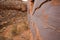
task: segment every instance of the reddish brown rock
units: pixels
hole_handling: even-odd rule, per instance
[[[31,6],[32,2],[30,0],[29,3],[30,1],[28,8],[29,8],[28,12],[29,10],[28,17],[29,21],[30,25],[29,25],[32,33],[33,35],[34,40],[56,40],[60,40],[60,10],[59,12],[60,8],[60,0],[34,0],[34,5],[32,5]],[[32,7],[32,6],[33,6],[33,10]],[[36,25],[36,26],[35,27],[35,25]],[[38,31],[37,32],[37,30],[38,30]],[[39,39],[39,38],[40,38],[41,39]]]

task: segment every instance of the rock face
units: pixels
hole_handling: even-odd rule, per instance
[[[21,7],[21,0],[2,0],[4,1],[0,0],[0,8],[5,9],[20,9]]]
[[[26,4],[22,3],[21,0],[0,0],[0,26],[7,25],[5,24],[10,24],[10,22],[9,21],[15,18],[15,19],[21,16],[22,15],[23,15],[24,12],[24,16],[26,13],[27,15],[26,11],[27,9],[26,8]],[[21,11],[25,11],[23,12]],[[23,7],[23,8],[22,9],[22,7]]]
[[[5,40],[8,40],[8,38],[10,39],[15,39],[12,37],[16,37],[16,34],[17,35],[22,36],[19,34],[23,33],[24,34],[23,32],[27,30],[28,30],[28,26],[27,17],[27,4],[23,3],[23,1],[19,0],[0,0],[0,35],[4,36],[1,38],[0,39],[0,40],[4,40],[3,37],[5,38],[6,36],[7,39]],[[18,38],[16,38],[16,39],[17,39]],[[20,40],[20,39],[19,38],[19,40]]]
[[[30,14],[28,14],[28,18],[29,18],[31,33],[32,31],[34,40],[56,40],[60,40],[60,20],[59,22],[60,18],[60,10],[59,12],[60,8],[60,0],[34,0],[34,4],[32,5],[32,4],[31,0],[30,2],[29,5],[30,3],[30,8],[32,8],[32,6],[33,6],[33,11],[30,10],[32,9],[29,10]],[[35,38],[36,38],[37,39],[35,39]]]

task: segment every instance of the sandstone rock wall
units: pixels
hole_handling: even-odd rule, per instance
[[[15,18],[21,17],[24,16],[26,13],[27,15],[26,10],[27,12],[26,6],[27,8],[26,4],[22,3],[21,0],[0,0],[0,26],[6,25],[6,22],[8,24],[10,20],[14,19]],[[13,22],[14,22],[14,21],[13,20]],[[23,14],[24,14],[24,15],[23,15]],[[22,16],[21,16],[21,15],[22,15]]]
[[[23,39],[25,40],[27,40],[28,38],[23,36],[24,38],[21,37],[21,34],[24,35],[24,31],[28,30],[28,22],[27,22],[27,4],[26,3],[23,3],[23,1],[20,0],[0,0],[0,36],[1,36],[0,38],[0,40],[4,40],[4,38],[6,38],[6,40],[10,40],[11,39],[12,40],[13,39],[13,40],[19,39],[20,40],[20,39],[23,40]],[[29,34],[28,33],[29,33],[29,30],[28,33],[25,36],[29,36]],[[17,38],[15,38],[17,36]],[[25,37],[26,39],[24,39]],[[3,36],[3,37],[2,36]],[[1,37],[2,37],[2,38]],[[19,38],[18,38],[19,37]]]
[[[30,26],[31,31],[33,35],[34,40],[60,40],[60,21],[59,21],[60,20],[59,17],[60,17],[60,11],[59,10],[60,10],[60,3],[59,4],[60,0],[34,0],[34,4],[33,5],[31,5],[33,3],[30,1],[29,5],[30,4],[30,6],[29,6],[31,9],[28,10],[31,11],[30,13],[28,14],[28,18],[30,23],[29,27]],[[33,9],[32,9],[32,6],[33,6]],[[32,10],[32,11],[31,10]]]

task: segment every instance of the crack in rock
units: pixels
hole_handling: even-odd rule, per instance
[[[38,6],[40,7],[35,8],[35,9],[32,15],[34,15],[35,11],[40,8],[41,8],[42,5],[52,0],[47,0],[43,2]]]

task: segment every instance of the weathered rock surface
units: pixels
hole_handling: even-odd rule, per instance
[[[21,0],[0,0],[0,8],[5,9],[20,9],[21,7]]]
[[[31,11],[30,14],[27,15],[29,16],[30,28],[34,38],[34,40],[60,40],[60,0],[33,0],[34,1],[34,4],[32,5],[32,2],[30,2],[30,6],[31,7],[29,11]],[[33,11],[31,11],[32,10],[32,6],[33,6]],[[33,5],[34,5],[34,6]]]
[[[13,37],[15,37],[23,33],[24,34],[23,32],[28,30],[28,22],[27,22],[27,5],[22,2],[21,2],[21,0],[0,0],[0,35],[4,36],[2,38],[0,38],[0,40],[5,40],[5,36],[7,39],[6,40],[8,40],[8,39],[13,39]],[[27,36],[29,36],[29,32]],[[21,38],[23,40],[23,39]],[[25,36],[26,36],[26,35]],[[26,38],[26,37],[25,37]],[[17,39],[17,38],[16,38]],[[15,40],[15,39],[14,39]],[[25,40],[25,39],[24,40]]]
[[[23,16],[27,14],[26,11],[27,10],[26,7],[27,7],[25,3],[24,5],[21,1],[22,0],[0,0],[0,26],[2,29],[2,26],[7,26],[7,24],[12,24],[12,21],[11,20],[15,21],[17,19],[15,18],[22,17]],[[22,13],[22,11],[23,11],[23,12]],[[25,12],[24,13],[24,11],[25,11]],[[21,15],[22,15],[22,16],[21,16]]]

